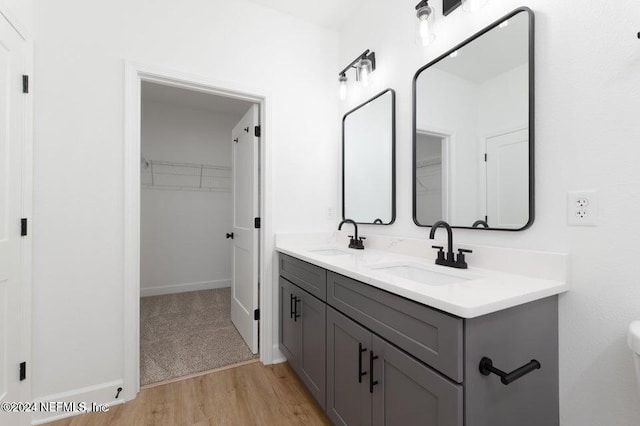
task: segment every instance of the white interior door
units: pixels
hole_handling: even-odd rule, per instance
[[[28,359],[30,335],[30,317],[28,288],[22,281],[22,249],[21,224],[23,196],[23,160],[25,153],[26,94],[22,91],[22,78],[26,65],[27,44],[6,20],[0,14],[0,402],[29,401],[29,380],[20,380],[20,364]],[[29,416],[2,412],[0,416],[0,425],[16,425],[29,424]]]
[[[500,228],[515,229],[523,227],[528,221],[529,217],[529,156],[528,129],[523,129],[486,139],[486,147],[487,159],[486,163],[487,181],[486,185],[488,225],[492,228]]]
[[[258,231],[254,225],[254,219],[259,217],[259,205],[258,201],[259,175],[258,169],[259,155],[259,138],[255,136],[254,130],[259,124],[259,113],[258,106],[254,104],[232,131],[233,173],[233,270],[231,305],[231,317],[232,321],[253,353],[258,353],[258,321],[254,320],[254,312],[258,307]]]

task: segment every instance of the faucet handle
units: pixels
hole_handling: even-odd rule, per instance
[[[437,249],[439,250],[437,254],[437,258],[440,260],[444,260],[445,259],[444,254],[444,248],[443,246],[439,246],[433,245],[432,248]]]
[[[361,241],[367,239],[366,237],[359,237],[360,242]]]
[[[472,250],[464,249],[458,249],[458,254],[456,262],[461,268],[466,269],[467,265],[465,259],[465,253],[473,253],[473,251]]]

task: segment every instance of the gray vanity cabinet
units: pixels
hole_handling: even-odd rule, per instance
[[[287,280],[280,278],[279,283],[279,303],[280,307],[279,314],[279,321],[280,349],[287,359],[291,367],[296,371],[298,367],[300,351],[299,346],[301,341],[297,336],[299,332],[299,328],[293,317],[294,309],[294,303],[295,293],[298,289]]]
[[[557,296],[552,296],[470,319],[460,318],[288,256],[280,255],[280,349],[291,365],[335,425],[508,426],[559,426],[558,384],[558,323]],[[494,363],[495,372],[486,371],[486,360]]]
[[[327,310],[327,414],[335,425],[381,425],[462,426],[463,396],[462,386],[455,384],[340,313],[329,306]]]
[[[332,308],[328,306],[327,311],[327,399],[326,412],[328,416],[335,425],[370,425],[372,412],[372,396],[369,389],[368,364],[368,352],[372,346],[372,333]]]
[[[281,277],[280,282],[280,347],[292,367],[304,383],[321,407],[325,408],[326,382],[326,337],[325,333],[326,311],[325,303]]]

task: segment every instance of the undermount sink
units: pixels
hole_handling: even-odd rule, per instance
[[[324,256],[339,256],[349,255],[353,254],[346,251],[345,251],[334,249],[329,249],[322,249],[308,250],[308,252]]]
[[[455,274],[450,274],[438,272],[428,269],[425,267],[408,264],[391,264],[393,265],[375,266],[371,268],[382,273],[432,286],[439,286],[460,283],[478,278],[479,277],[466,277]]]

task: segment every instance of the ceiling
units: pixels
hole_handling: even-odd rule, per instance
[[[322,26],[334,29],[338,29],[347,17],[348,17],[366,0],[249,0],[255,3],[259,4]]]
[[[454,58],[448,57],[438,63],[434,67],[453,74],[475,83],[482,83],[505,72],[527,63],[529,58],[528,45],[529,32],[528,23],[528,17],[527,13],[522,13],[509,20],[509,25],[503,28],[496,27],[490,31],[459,50],[458,56]]]
[[[248,110],[253,103],[226,97],[190,90],[142,81],[142,100],[147,101],[164,103],[197,109],[203,109],[215,113],[243,116]]]

